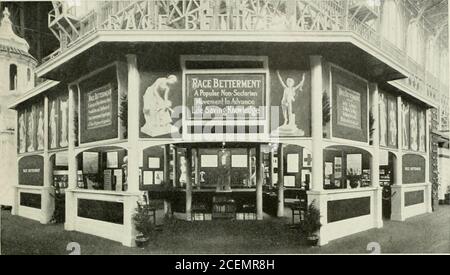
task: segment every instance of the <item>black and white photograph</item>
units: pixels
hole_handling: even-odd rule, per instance
[[[382,254],[450,254],[449,45],[449,0],[118,0],[0,1],[0,255],[162,255],[170,257],[165,271],[275,270],[283,266],[274,256]],[[195,256],[198,262],[189,261],[185,256]]]

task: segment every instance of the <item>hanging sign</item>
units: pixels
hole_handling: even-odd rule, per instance
[[[344,126],[357,129],[361,129],[361,97],[360,93],[353,91],[342,86],[338,84],[337,109],[338,115],[337,120],[338,118],[338,124]]]

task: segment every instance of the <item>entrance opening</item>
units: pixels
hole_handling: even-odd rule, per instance
[[[148,190],[148,197],[154,203],[163,200],[166,214],[178,215],[191,213],[191,220],[233,219],[242,220],[253,220],[258,218],[256,213],[262,213],[267,216],[280,216],[279,208],[295,206],[301,201],[306,203],[306,192],[309,188],[312,163],[311,152],[300,146],[293,145],[250,143],[190,143],[188,144],[169,144],[150,147],[143,150],[143,160],[141,190]],[[259,201],[262,205],[258,210]],[[285,215],[290,216],[289,211]]]
[[[52,222],[57,223],[65,223],[65,191],[68,187],[68,157],[67,152],[56,152],[50,159],[50,165],[52,169],[53,173],[52,185],[54,189],[54,203],[55,209],[52,218]]]
[[[383,219],[390,220],[391,216],[392,210],[391,211],[392,198],[395,194],[392,193],[392,186],[394,183],[395,174],[394,176],[395,168],[395,164],[397,160],[394,153],[385,151],[381,151],[380,156],[380,169],[379,167],[380,175],[380,185],[383,189],[382,190],[382,213]]]

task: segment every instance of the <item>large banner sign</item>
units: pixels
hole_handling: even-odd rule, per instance
[[[112,125],[113,117],[113,112],[112,90],[111,85],[107,85],[87,93],[86,97],[87,103],[86,101],[87,111],[86,115],[87,123],[87,129],[90,130],[96,129]]]
[[[118,90],[118,82],[116,66],[111,66],[99,73],[82,81],[79,85],[80,89],[80,131],[80,139],[81,143],[85,143],[111,139],[118,138],[118,117],[119,113],[118,108],[119,101]]]
[[[19,160],[18,167],[19,180],[18,181],[19,185],[24,185],[43,186],[43,168],[44,164],[42,156],[25,156]]]
[[[187,119],[200,120],[220,119],[225,118],[236,120],[242,120],[246,119],[255,120],[260,120],[265,119],[264,111],[265,101],[265,74],[192,74],[186,76],[186,95]]]
[[[332,77],[332,129],[333,137],[357,141],[364,142],[369,142],[368,133],[368,85],[366,81],[344,70],[337,67],[331,67]]]
[[[348,127],[360,130],[361,128],[361,94],[340,85],[337,85],[338,89],[337,104],[337,122],[339,125]]]
[[[425,158],[421,156],[412,154],[407,154],[403,156],[403,183],[405,184],[424,183],[425,181]]]

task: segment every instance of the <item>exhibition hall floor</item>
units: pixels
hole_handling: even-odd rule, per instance
[[[156,240],[145,249],[125,247],[118,243],[97,237],[76,232],[67,232],[63,230],[63,225],[42,225],[37,222],[11,215],[9,211],[2,211],[2,254],[68,254],[67,245],[72,242],[80,243],[81,254],[181,254],[218,253],[222,254],[237,253],[262,254],[268,253],[285,254],[349,253],[370,253],[367,249],[368,244],[375,242],[380,244],[381,253],[450,253],[450,206],[439,206],[433,214],[423,215],[401,222],[386,221],[383,229],[374,229],[347,237],[331,242],[326,246],[313,248],[307,247],[301,239],[297,230],[290,228],[288,218],[282,220],[276,219],[267,219],[263,221],[214,221],[189,223],[185,221],[177,220],[167,221],[165,225],[156,235]]]

